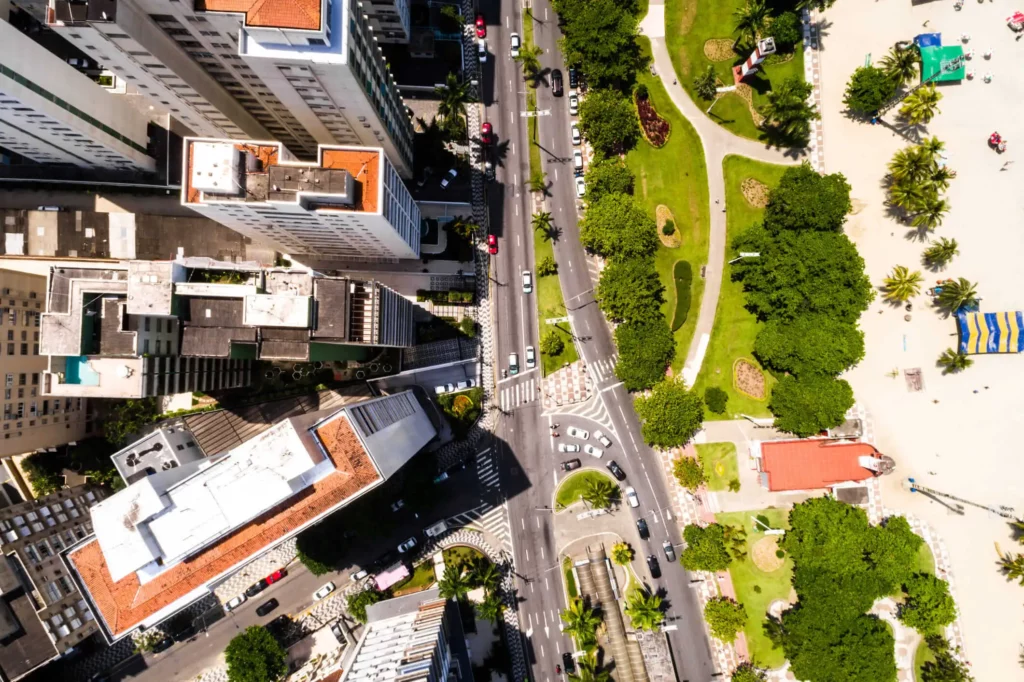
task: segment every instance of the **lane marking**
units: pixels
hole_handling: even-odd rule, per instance
[[[529,553],[528,549],[524,547],[525,556],[527,563],[529,560]]]
[[[615,388],[623,385],[623,381],[620,381],[616,383],[608,386],[602,389],[601,390],[602,393]]]
[[[557,183],[558,179],[558,171],[556,167],[554,170],[554,179]]]
[[[513,111],[510,110],[509,113],[510,120],[510,124],[514,124],[514,115]]]
[[[511,145],[511,152],[514,157],[515,154],[515,142],[512,142]]]
[[[515,211],[517,217],[519,214],[519,206],[517,202],[515,205]],[[517,236],[517,246],[518,244],[518,234]]]

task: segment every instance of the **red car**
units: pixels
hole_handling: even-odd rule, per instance
[[[496,235],[492,234],[488,234],[487,240],[488,246],[488,250],[491,255],[496,255],[498,252],[498,247]]]
[[[485,38],[487,33],[486,26],[484,18],[482,14],[477,14],[475,20],[476,34],[478,38]]]
[[[277,570],[265,578],[268,585],[276,582],[281,580],[286,574],[281,570]]]
[[[489,122],[485,122],[481,124],[481,136],[480,134],[482,144],[491,144],[493,141],[493,130],[492,126]]]

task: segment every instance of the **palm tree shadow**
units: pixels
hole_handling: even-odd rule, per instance
[[[825,47],[823,39],[829,37],[830,35],[829,29],[833,26],[834,22],[827,21],[826,19],[821,19],[811,26],[812,35],[817,32],[817,49],[820,51],[824,51]]]
[[[929,241],[932,235],[933,231],[923,227],[913,227],[911,226],[906,233],[904,237],[907,241],[922,243]]]
[[[507,157],[509,150],[510,142],[509,140],[505,140],[491,146],[493,151],[492,157],[496,166],[500,167],[504,167],[504,162]]]
[[[530,87],[537,89],[541,84],[545,87],[550,87],[549,76],[552,70],[550,67],[543,67],[527,77],[526,80],[530,81]]]
[[[917,126],[897,126],[890,123],[882,118],[878,118],[877,123],[888,129],[902,138],[913,144],[918,144],[922,141],[919,132],[915,130]]]

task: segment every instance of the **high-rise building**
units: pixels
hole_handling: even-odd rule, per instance
[[[131,484],[92,509],[95,538],[70,549],[63,558],[95,612],[108,640],[120,639],[137,628],[153,626],[210,593],[212,587],[235,573],[238,569],[385,482],[436,436],[436,430],[412,390],[283,420],[223,455],[202,458],[173,456],[173,464],[140,477],[130,476]],[[143,457],[150,447],[147,440],[118,455]]]
[[[3,379],[3,415],[0,442],[0,457],[27,453],[81,439],[87,431],[87,401],[80,397],[55,398],[44,395],[41,389],[43,375],[47,368],[47,358],[40,354],[40,318],[46,298],[46,277],[0,269],[0,375]]]
[[[148,151],[148,121],[123,98],[111,94],[0,17],[0,146],[36,162],[52,164],[67,164],[87,168],[154,171],[157,164]]]
[[[255,240],[271,245],[287,254],[330,260],[390,261],[419,258],[421,232],[419,208],[382,149],[320,145],[316,163],[296,162],[279,143],[189,138],[185,140],[182,204]]]
[[[411,35],[411,14],[408,0],[363,0],[363,7],[374,35],[378,43],[409,43]]]
[[[318,144],[381,146],[402,177],[412,177],[412,125],[397,88],[377,44],[378,39],[358,0],[50,0],[48,25],[144,95],[156,109],[168,112],[197,135],[238,139],[277,139],[299,158],[315,159]],[[404,0],[393,0],[394,7],[404,7]]]

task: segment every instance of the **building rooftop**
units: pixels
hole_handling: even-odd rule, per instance
[[[175,468],[202,459],[204,455],[203,451],[197,446],[194,437],[180,420],[162,424],[158,428],[132,444],[112,455],[111,459],[122,478],[129,484],[148,474]]]
[[[768,489],[772,491],[797,490],[808,490],[826,488],[846,481],[859,481],[874,477],[877,473],[861,465],[859,457],[879,458],[880,454],[871,444],[856,442],[837,443],[826,439],[809,439],[807,440],[765,441],[760,444],[761,454],[761,472],[766,476]]]
[[[245,25],[253,27],[296,29],[303,30],[317,30],[321,29],[322,0],[196,0],[194,9],[198,12],[215,12],[236,13],[245,14]]]

